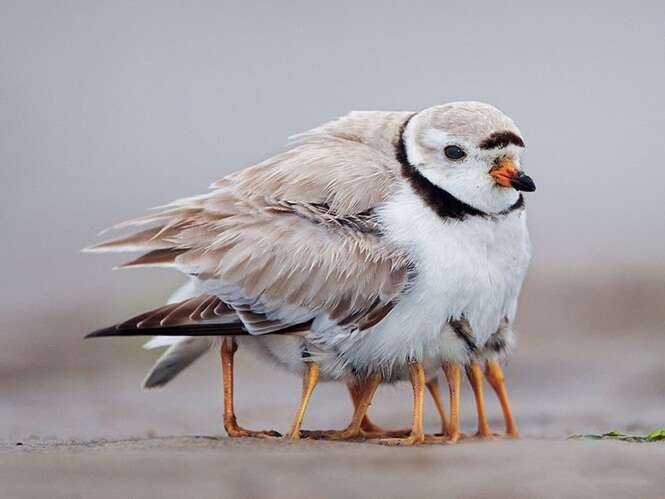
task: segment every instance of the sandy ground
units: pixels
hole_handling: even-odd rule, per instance
[[[662,497],[665,487],[665,445],[624,444],[617,442],[569,442],[528,439],[490,443],[464,443],[453,446],[424,447],[413,449],[392,449],[369,444],[348,444],[309,442],[296,443],[183,437],[162,438],[49,446],[38,450],[30,446],[23,450],[0,453],[0,473],[5,497],[133,497],[221,497],[230,498],[369,497],[394,498],[417,497],[605,497]]]
[[[219,369],[216,355],[208,355],[164,390],[143,392],[139,383],[157,353],[140,351],[138,340],[80,342],[81,332],[62,330],[61,341],[37,345],[24,357],[4,351],[15,363],[0,365],[0,475],[1,497],[384,497],[665,497],[665,443],[642,444],[602,441],[566,441],[571,433],[603,432],[615,429],[633,433],[647,433],[665,425],[665,367],[662,363],[665,290],[660,283],[657,288],[631,288],[618,294],[599,287],[590,292],[547,290],[525,294],[524,311],[520,318],[520,346],[505,371],[522,439],[515,441],[465,442],[412,449],[385,448],[374,444],[225,439],[220,423],[221,407]],[[300,392],[298,379],[243,354],[238,352],[236,405],[240,424],[252,428],[287,429]],[[351,408],[343,386],[329,383],[318,386],[304,424],[306,429],[340,428],[348,421]],[[410,391],[407,385],[380,388],[370,413],[377,423],[393,428],[407,426],[410,416]],[[471,391],[464,385],[462,411],[463,430],[473,433],[475,418]],[[488,391],[488,410],[494,430],[502,430],[501,416],[495,397]],[[439,430],[434,407],[426,401],[427,431]],[[634,312],[625,315],[626,305]]]

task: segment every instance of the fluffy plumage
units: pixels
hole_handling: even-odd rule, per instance
[[[381,368],[387,380],[405,377],[404,365],[414,359],[436,367],[446,358],[463,362],[470,355],[465,343],[449,325],[451,320],[468,320],[478,349],[482,349],[504,319],[511,323],[530,253],[524,210],[516,190],[498,186],[488,173],[495,162],[508,158],[519,167],[521,148],[512,141],[495,141],[495,148],[481,147],[497,133],[520,135],[515,123],[493,107],[478,103],[454,103],[415,113],[356,112],[297,137],[290,150],[216,182],[208,194],[176,201],[155,213],[117,226],[143,228],[140,232],[95,245],[94,251],[140,250],[147,253],[124,266],[171,266],[195,278],[200,292],[214,296],[236,313],[244,330],[255,336],[286,331],[308,324],[308,344],[316,347],[317,359],[330,359],[331,376],[340,378]],[[397,150],[403,144],[407,163],[433,187],[447,193],[479,212],[462,220],[441,218],[407,180]],[[441,153],[447,144],[458,144],[468,152],[463,164],[450,164]],[[201,316],[203,326],[214,322]]]

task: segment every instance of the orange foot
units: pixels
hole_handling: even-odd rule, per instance
[[[224,426],[227,433],[230,438],[252,437],[253,438],[278,438],[282,436],[279,432],[272,430],[267,430],[255,431],[246,429],[239,426],[233,417],[232,419],[226,420]]]
[[[423,434],[414,434],[412,433],[405,437],[382,438],[376,441],[379,444],[389,446],[411,446],[423,444],[428,443],[433,443],[432,436],[426,436]]]
[[[464,433],[458,432],[443,434],[438,434],[428,437],[428,443],[440,443],[455,444],[459,441],[464,439],[471,438]]]

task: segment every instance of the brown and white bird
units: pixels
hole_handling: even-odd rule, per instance
[[[414,388],[414,418],[410,437],[389,440],[385,443],[406,444],[423,443],[422,408],[425,374],[444,366],[453,398],[448,441],[459,436],[458,403],[460,368],[485,359],[491,350],[491,339],[503,330],[509,330],[516,314],[518,296],[530,257],[524,201],[518,190],[534,191],[534,182],[519,169],[524,143],[514,122],[494,107],[473,101],[432,107],[419,113],[357,112],[301,135],[290,150],[214,183],[212,193],[174,202],[159,212],[127,223],[122,226],[155,225],[138,233],[93,246],[93,251],[139,250],[148,252],[125,266],[172,266],[193,277],[202,297],[153,311],[92,336],[147,334],[170,335],[253,335],[284,334],[302,336],[307,346],[307,382],[303,394],[302,415],[319,371],[329,378],[363,383],[352,425],[359,425],[379,382],[410,379]]]

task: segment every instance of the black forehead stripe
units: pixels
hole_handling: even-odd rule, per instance
[[[513,132],[506,130],[505,131],[495,132],[481,142],[479,146],[482,149],[488,149],[505,148],[507,145],[512,144],[521,147],[525,146],[522,138]]]

